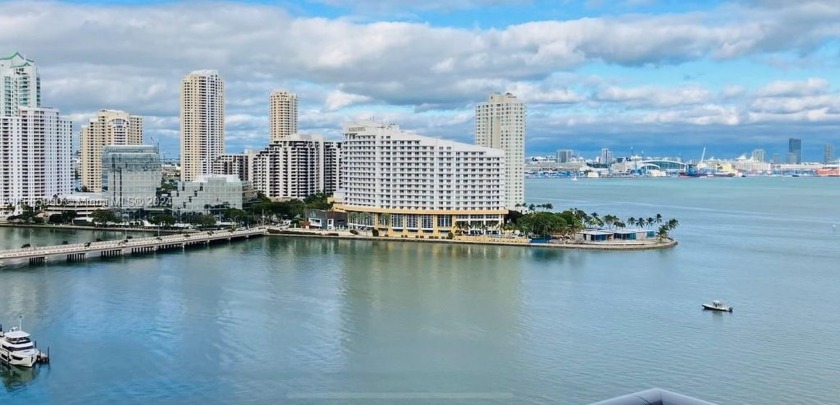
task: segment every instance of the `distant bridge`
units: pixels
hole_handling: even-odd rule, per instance
[[[668,172],[686,171],[687,163],[677,161],[660,159],[656,159],[654,160],[643,160],[627,162],[627,167],[628,167],[634,170],[641,170],[656,169]]]
[[[206,231],[153,237],[70,244],[4,250],[0,250],[0,265],[13,262],[28,260],[30,264],[38,264],[45,263],[48,259],[65,258],[68,262],[85,260],[90,257],[111,257],[122,256],[126,254],[143,254],[166,250],[184,249],[189,246],[196,245],[208,245],[212,242],[239,239],[262,236],[266,234],[266,228],[261,227],[242,230],[224,230]]]

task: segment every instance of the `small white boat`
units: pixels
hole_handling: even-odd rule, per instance
[[[733,308],[725,305],[719,301],[715,300],[710,304],[702,304],[703,309],[706,310],[710,310],[724,312],[732,312]]]
[[[21,330],[20,327],[14,327],[9,331],[4,332],[0,326],[0,362],[15,366],[28,367],[32,367],[38,362],[41,357],[41,353],[34,345],[29,334]]]

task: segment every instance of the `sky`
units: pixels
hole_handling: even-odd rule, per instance
[[[228,154],[268,144],[268,96],[273,89],[291,90],[300,97],[299,131],[341,140],[341,126],[360,118],[399,123],[402,129],[430,136],[472,143],[475,106],[494,92],[511,92],[528,104],[526,154],[552,154],[558,149],[570,149],[592,158],[605,146],[620,156],[630,153],[698,159],[706,147],[706,157],[735,157],[758,148],[785,156],[789,137],[802,138],[804,160],[821,161],[826,142],[840,150],[840,1],[834,0],[583,0],[321,0],[233,2],[221,1],[3,1],[0,5],[0,55],[19,51],[38,65],[42,83],[42,105],[58,108],[73,121],[75,134],[101,108],[119,109],[143,116],[146,143],[158,143],[166,157],[176,158],[179,148],[179,87],[181,78],[192,70],[215,69],[224,78],[226,89],[226,147]]]

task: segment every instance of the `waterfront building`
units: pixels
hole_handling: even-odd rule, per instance
[[[802,148],[801,143],[801,139],[795,138],[790,138],[789,143],[787,159],[788,164],[802,164],[802,154],[801,152]]]
[[[255,190],[261,192],[269,198],[282,199],[296,198],[301,199],[320,192],[330,194],[335,192],[337,168],[331,165],[337,165],[338,161],[336,154],[338,150],[334,142],[325,142],[321,136],[294,134],[272,143],[254,158],[252,182]]]
[[[157,188],[161,185],[162,173],[162,167],[158,150],[155,146],[147,145],[110,145],[103,149],[101,161],[102,173],[101,183],[110,207],[126,209],[137,209],[152,206],[159,205],[156,196]]]
[[[275,90],[270,95],[269,119],[270,129],[270,142],[274,143],[289,137],[298,132],[298,99],[295,94],[282,90]]]
[[[556,163],[566,163],[571,162],[571,161],[573,157],[573,151],[568,149],[564,149],[562,150],[558,150],[556,153],[555,159]]]
[[[828,164],[834,161],[834,151],[833,144],[827,143],[829,144],[825,144],[824,149],[824,154],[823,163]]]
[[[524,203],[524,176],[525,154],[526,114],[525,104],[509,93],[503,94],[491,94],[487,102],[478,104],[475,113],[475,143],[481,146],[503,150],[505,154],[505,183],[506,207],[513,210],[518,205]]]
[[[361,121],[345,126],[340,165],[340,186],[336,196],[335,208],[348,213],[348,226],[376,230],[381,234],[391,236],[442,238],[459,229],[478,228],[498,228],[503,222],[506,213],[505,176],[506,153],[501,150],[406,133],[394,124]]]
[[[103,149],[109,145],[138,145],[143,143],[142,117],[128,114],[127,112],[116,110],[102,109],[97,113],[96,117],[91,119],[87,125],[82,127],[80,139],[81,165],[81,184],[87,191],[98,192],[102,191],[103,171],[102,173]]]
[[[92,222],[91,216],[94,211],[108,209],[108,199],[100,193],[84,193],[80,194],[76,194],[60,195],[53,199],[50,199],[44,210],[45,217],[55,214],[61,214],[68,211],[75,213],[74,222],[78,221],[83,222]]]
[[[765,161],[765,156],[766,154],[764,149],[754,149],[752,153],[752,158],[754,161],[763,162]]]
[[[180,214],[192,212],[199,213],[207,213],[216,212],[220,209],[229,208],[243,209],[246,203],[254,198],[254,193],[249,183],[240,180],[234,175],[200,175],[193,181],[182,181],[171,194],[173,211]]]
[[[224,153],[225,147],[225,131],[224,82],[216,70],[198,70],[190,73],[183,78],[181,84],[180,128],[181,136],[180,148],[181,164],[181,181],[190,181],[195,179],[199,176],[212,173],[212,164],[216,158]]]
[[[213,161],[212,175],[234,175],[242,181],[253,182],[253,174],[254,160],[257,155],[257,151],[250,149],[246,149],[244,153],[236,154],[222,154]]]
[[[69,194],[72,190],[73,174],[72,143],[72,122],[62,117],[57,109],[18,106],[18,116],[0,116],[0,204],[17,207],[23,204],[36,205],[36,201],[50,199],[57,195]]]
[[[20,115],[19,107],[25,107],[36,108],[41,106],[40,91],[40,79],[35,62],[26,58],[16,51],[7,57],[0,57],[0,116],[13,117]]]

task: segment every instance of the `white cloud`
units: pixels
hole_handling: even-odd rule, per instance
[[[686,61],[703,61],[788,53],[807,55],[826,41],[840,36],[840,2],[787,3],[783,11],[766,2],[735,3],[707,12],[654,15],[618,15],[562,21],[539,21],[492,29],[439,27],[423,23],[389,22],[356,23],[350,19],[298,18],[275,6],[219,2],[206,7],[197,2],[134,6],[96,6],[42,2],[35,8],[28,2],[5,2],[0,17],[0,44],[12,45],[36,61],[41,71],[45,104],[58,107],[73,117],[88,117],[101,108],[117,108],[146,116],[147,133],[174,141],[178,128],[178,89],[181,76],[194,69],[217,69],[225,79],[230,140],[267,139],[267,97],[272,88],[283,87],[301,94],[301,127],[335,136],[342,122],[360,115],[380,115],[409,127],[470,140],[472,106],[494,91],[512,91],[528,102],[535,119],[529,126],[530,133],[553,133],[553,126],[603,128],[603,123],[680,123],[702,125],[744,123],[742,111],[750,111],[757,121],[773,114],[785,114],[806,121],[836,122],[837,95],[830,92],[830,78],[817,78],[799,82],[783,81],[771,83],[752,94],[733,79],[718,92],[699,85],[677,86],[653,83],[621,88],[617,78],[576,75],[576,69],[593,64],[636,66],[678,65]],[[517,0],[470,0],[424,2],[327,0],[359,10],[374,7],[421,9],[462,8],[502,3],[515,4]],[[627,110],[628,115],[615,116],[616,109]]]

